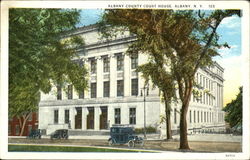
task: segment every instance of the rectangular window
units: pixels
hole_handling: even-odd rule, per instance
[[[84,90],[81,90],[79,93],[79,99],[84,99]]]
[[[194,110],[194,123],[196,123],[196,112]]]
[[[122,71],[123,70],[124,60],[124,59],[122,54],[118,54],[117,57],[117,71]]]
[[[121,117],[120,108],[115,108],[115,124],[120,124],[121,122]]]
[[[201,122],[203,122],[203,112],[201,110]]]
[[[107,56],[103,58],[103,72],[105,73],[110,71],[110,61],[108,57]]]
[[[62,89],[60,85],[57,85],[57,100],[61,100],[62,98]]]
[[[117,96],[123,96],[124,94],[124,81],[122,80],[118,80],[117,83]]]
[[[174,112],[174,122],[176,125],[177,121],[177,111],[175,107]]]
[[[206,94],[206,104],[209,104],[208,100],[208,96],[210,95]]]
[[[137,96],[138,94],[138,79],[132,79],[131,82],[131,86],[132,96]]]
[[[31,133],[32,127],[32,125],[28,125],[28,133]]]
[[[210,111],[209,115],[210,113],[210,124],[212,121],[212,119],[211,115],[212,115]]]
[[[96,72],[96,67],[97,63],[95,59],[92,59],[91,62],[91,74],[95,74]]]
[[[58,124],[58,110],[54,110],[54,124]]]
[[[192,111],[190,110],[189,114],[190,113],[189,117],[190,121],[191,124],[192,122]]]
[[[68,99],[73,99],[73,85],[68,85]]]
[[[203,77],[203,88],[205,88],[205,77]]]
[[[204,122],[206,122],[206,112],[204,112]]]
[[[138,65],[138,55],[135,55],[131,57],[131,69],[136,69]]]
[[[109,97],[110,95],[110,82],[108,81],[103,83],[105,84],[102,86],[104,86],[103,93],[103,97]]]
[[[69,110],[67,110],[69,109],[65,110],[65,117],[64,115],[65,119],[65,124],[68,124],[69,122]]]
[[[129,123],[132,124],[136,124],[136,108],[130,108],[129,111]]]
[[[96,98],[96,83],[91,83],[91,98]]]
[[[200,86],[202,86],[202,75],[200,75]]]
[[[203,104],[205,104],[205,100],[206,94],[204,91],[203,96]]]
[[[20,127],[21,126],[17,125],[15,127],[15,135],[19,135],[20,133]]]
[[[208,79],[206,79],[206,88],[208,88]]]
[[[209,122],[209,113],[207,111],[207,122]]]
[[[198,117],[197,121],[199,124],[199,111],[197,111],[197,119]]]

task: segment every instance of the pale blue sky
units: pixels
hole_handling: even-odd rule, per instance
[[[214,58],[225,70],[224,75],[225,82],[224,83],[224,105],[225,105],[235,98],[238,91],[239,86],[242,86],[241,71],[241,64],[242,60],[241,51],[241,20],[238,16],[235,16],[224,19],[218,28],[218,32],[220,36],[219,42],[223,42],[221,43],[227,42],[228,44],[231,48],[230,49],[226,48],[220,48],[219,52],[221,56],[218,56]],[[87,9],[86,10],[82,10],[81,17],[81,23],[78,25],[81,26],[88,25],[96,23],[100,18],[101,13],[102,14],[103,10]]]

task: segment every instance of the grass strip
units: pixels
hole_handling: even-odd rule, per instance
[[[130,150],[115,149],[103,148],[88,147],[84,147],[66,146],[48,146],[30,145],[8,145],[8,151],[11,152],[142,152],[144,151]]]

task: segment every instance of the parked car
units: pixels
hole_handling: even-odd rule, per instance
[[[60,129],[58,130],[57,130],[50,135],[50,138],[53,139],[68,139],[69,134],[68,136],[68,130],[66,129]]]
[[[39,129],[32,129],[27,137],[28,138],[37,139],[41,139],[41,130]]]
[[[109,145],[120,144],[128,144],[128,147],[134,147],[135,145],[136,144],[140,144],[138,145],[142,146],[144,145],[144,141],[142,137],[137,137],[139,136],[134,135],[134,131],[132,127],[116,126],[110,128],[110,138],[108,139]]]

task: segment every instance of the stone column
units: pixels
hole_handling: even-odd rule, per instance
[[[97,98],[103,97],[103,61],[100,55],[98,58],[97,56],[97,71],[96,76],[97,74]]]
[[[89,88],[85,90],[84,94],[84,98],[90,98],[90,93],[91,79],[91,63],[87,58],[85,61],[85,65],[88,71],[89,75],[89,80],[88,85],[89,83]]]
[[[77,113],[75,107],[71,107],[73,108],[70,108],[70,117],[71,125],[71,129],[75,129],[75,116]]]
[[[129,124],[129,106],[128,108],[127,104],[123,103],[120,104],[121,114],[121,124]]]
[[[87,116],[89,113],[87,107],[83,107],[82,110],[82,130],[87,130]]]
[[[64,124],[64,108],[59,108],[58,111],[58,124]]]
[[[116,78],[117,72],[116,56],[113,54],[111,54],[110,57],[110,97],[116,97],[116,92],[117,84],[116,86],[117,82],[116,82],[117,80],[117,76]]]
[[[131,78],[130,74],[131,72],[130,57],[128,55],[124,55],[124,72],[123,70],[124,76],[124,96],[126,97],[131,95]]]
[[[99,106],[98,106],[94,108],[94,130],[100,130],[100,120],[101,110]]]

